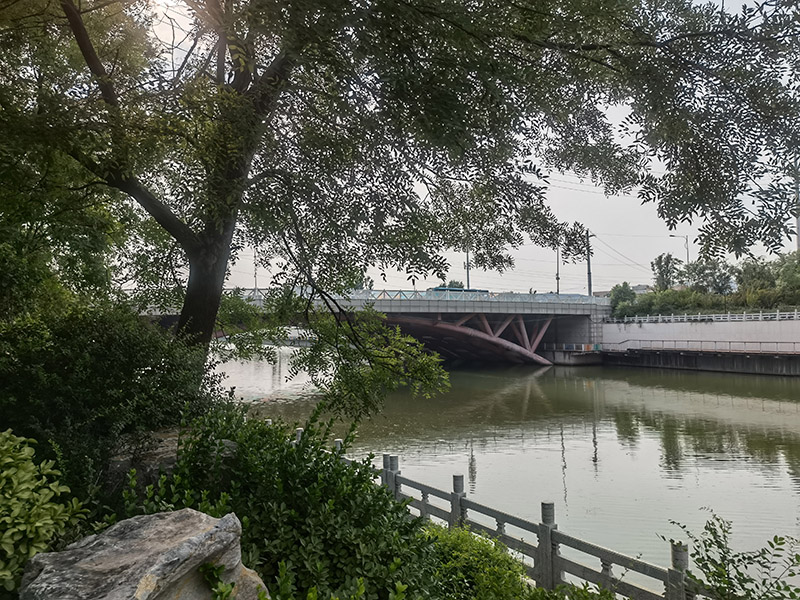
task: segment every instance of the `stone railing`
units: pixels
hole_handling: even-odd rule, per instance
[[[541,521],[537,523],[493,508],[468,499],[464,487],[464,475],[453,475],[453,490],[442,490],[402,475],[397,455],[383,454],[383,468],[374,470],[375,475],[398,501],[406,501],[412,514],[428,519],[436,518],[450,526],[467,526],[472,532],[483,533],[501,542],[524,558],[526,573],[540,587],[552,589],[568,580],[594,584],[610,590],[620,596],[637,600],[691,600],[696,596],[709,596],[710,592],[687,577],[688,563],[688,549],[683,543],[671,542],[671,566],[666,568],[608,549],[559,531],[555,521],[554,503],[545,502],[541,503]],[[626,575],[631,572],[651,582],[648,587],[616,576],[614,572],[615,567]],[[580,553],[584,558],[575,560],[562,556],[561,549],[571,549],[571,554]],[[299,442],[304,432],[300,427],[292,444]],[[337,454],[342,452],[342,440],[335,440]]]

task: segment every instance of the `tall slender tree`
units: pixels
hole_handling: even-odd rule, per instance
[[[651,263],[651,267],[654,277],[654,286],[657,291],[665,291],[677,284],[683,261],[677,259],[670,253],[664,253],[655,258]]]

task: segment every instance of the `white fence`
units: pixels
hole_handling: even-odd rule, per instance
[[[778,311],[765,312],[761,311],[755,312],[713,314],[655,315],[626,317],[622,318],[605,318],[604,323],[680,323],[703,322],[738,322],[761,321],[783,321],[788,320],[795,321],[800,320],[800,313],[796,310],[784,312]]]
[[[391,300],[434,300],[457,301],[489,301],[527,303],[551,303],[594,304],[600,306],[610,306],[610,298],[598,298],[577,294],[556,294],[552,293],[542,294],[535,293],[493,292],[486,290],[467,289],[463,290],[456,289],[438,290],[433,288],[424,290],[376,290],[370,289],[354,290],[342,296],[333,296],[338,300],[357,300],[368,301]],[[261,303],[263,299],[263,291],[258,289],[239,289],[243,297],[257,304]]]

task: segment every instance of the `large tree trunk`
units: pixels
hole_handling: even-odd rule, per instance
[[[220,305],[230,253],[231,242],[235,223],[235,217],[216,235],[210,236],[198,251],[189,253],[189,278],[186,293],[177,328],[177,335],[191,344],[208,346],[216,329],[216,318]]]

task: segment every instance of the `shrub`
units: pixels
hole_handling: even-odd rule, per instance
[[[767,542],[766,547],[753,551],[734,551],[730,546],[729,540],[732,528],[730,522],[713,513],[700,534],[694,534],[686,526],[676,523],[690,539],[692,545],[690,555],[700,574],[689,572],[690,579],[707,589],[705,595],[716,600],[795,600],[800,597],[800,588],[794,582],[800,573],[800,541],[790,537],[776,536]]]
[[[69,487],[59,484],[60,473],[53,468],[53,461],[45,461],[37,465],[34,461],[34,449],[29,445],[35,441],[15,436],[10,430],[0,433],[0,587],[9,592],[17,589],[25,562],[37,553],[48,550],[52,542],[70,525],[76,524],[83,516],[83,510],[75,498],[62,503],[58,500],[70,492]]]
[[[466,528],[447,529],[432,525],[429,530],[435,542],[436,577],[439,587],[439,596],[451,600],[482,600],[486,598],[497,600],[518,600],[525,597],[530,591],[530,585],[523,580],[524,572],[523,564],[509,554],[507,550],[501,543],[472,533]]]
[[[612,591],[600,588],[595,588],[586,584],[582,586],[566,585],[562,585],[554,590],[547,590],[543,588],[531,588],[525,600],[617,600],[616,594]]]
[[[124,307],[96,307],[71,310],[64,315],[26,316],[0,322],[0,421],[21,435],[37,439],[45,458],[57,458],[65,482],[82,499],[102,477],[106,461],[123,440],[139,443],[144,432],[177,426],[184,410],[196,415],[209,406],[214,397],[211,382],[203,383],[204,354],[186,346]]]
[[[399,598],[407,587],[408,597],[428,596],[432,581],[431,555],[433,542],[424,533],[422,520],[410,518],[404,504],[397,503],[385,488],[374,484],[370,461],[345,464],[340,455],[326,450],[327,430],[311,420],[299,444],[289,442],[295,431],[286,425],[245,419],[242,409],[222,403],[193,422],[183,440],[175,474],[163,479],[158,489],[149,488],[138,510],[161,510],[186,506],[234,511],[243,521],[242,552],[244,562],[259,573],[274,598],[305,598],[310,591],[322,598],[338,597]],[[236,442],[234,451],[229,441]]]

